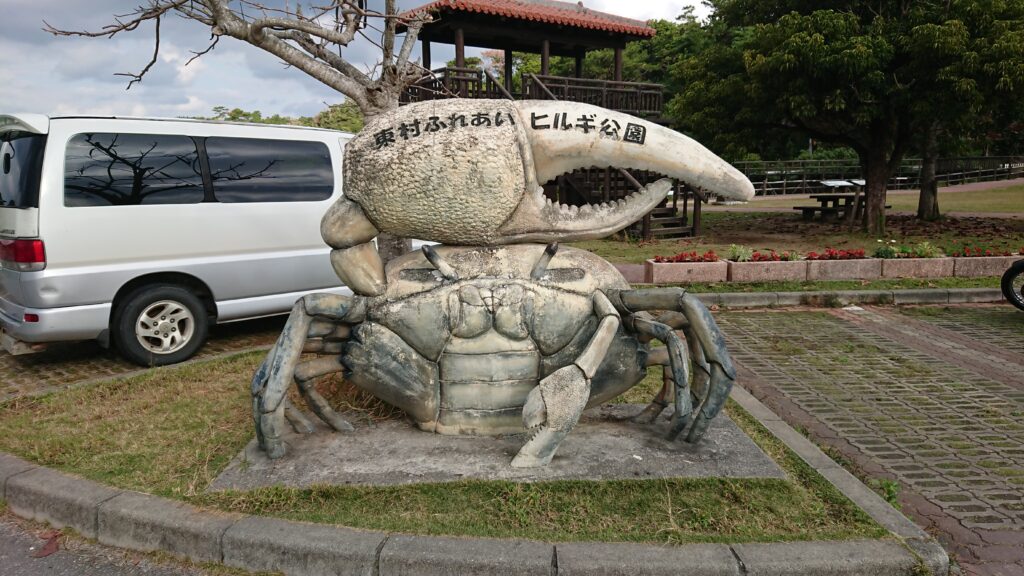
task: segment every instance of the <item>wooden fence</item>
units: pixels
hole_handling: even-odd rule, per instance
[[[475,68],[448,68],[434,69],[432,75],[409,87],[402,95],[401,102],[407,103],[455,97],[472,98],[504,98],[510,96],[514,99],[560,100],[586,103],[642,117],[661,117],[664,101],[664,86],[656,84],[622,82],[527,74],[521,78],[522,91],[505,92],[493,76]]]
[[[799,160],[794,161],[760,162],[733,162],[734,166],[748,176],[754,185],[758,195],[800,194],[824,192],[830,188],[820,183],[824,180],[841,180],[864,179],[858,160]],[[1024,156],[1009,157],[964,157],[939,159],[937,170],[937,177],[941,185],[947,185],[1024,178]],[[905,159],[889,182],[889,189],[917,189],[920,184],[921,159]]]

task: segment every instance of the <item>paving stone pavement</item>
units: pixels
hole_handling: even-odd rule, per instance
[[[901,509],[938,538],[967,574],[983,576],[1024,576],[1024,339],[1024,315],[1008,306],[962,306],[938,308],[871,308],[824,311],[761,311],[724,313],[717,316],[740,370],[739,382],[793,425],[804,428],[815,440],[834,449],[872,478],[899,482]]]
[[[33,395],[88,381],[113,377],[139,371],[140,367],[123,359],[112,350],[105,350],[93,342],[53,344],[47,351],[35,354],[12,356],[0,350],[0,402],[21,396]],[[278,336],[285,321],[284,316],[213,326],[209,339],[195,358],[206,358],[245,349],[270,346]]]

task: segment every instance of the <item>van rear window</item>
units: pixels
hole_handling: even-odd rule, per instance
[[[43,154],[47,136],[22,132],[7,132],[0,135],[0,198],[0,207],[27,208],[38,207],[38,196]]]
[[[64,205],[75,207],[198,203],[204,200],[205,192],[199,156],[195,142],[190,137],[175,135],[87,133],[73,136],[66,148],[64,183]]]
[[[334,176],[329,149],[325,144],[317,142],[215,137],[209,137],[205,145],[209,160],[212,184],[217,201],[228,203],[257,202],[297,202],[326,200],[332,196],[334,188]]]

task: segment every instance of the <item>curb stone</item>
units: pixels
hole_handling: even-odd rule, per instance
[[[76,478],[42,467],[38,467],[12,477],[5,483],[4,497],[10,510],[18,516],[36,521],[47,522],[58,528],[69,527],[88,538],[96,538],[98,531],[98,507],[104,502],[119,495],[120,491],[89,481]]]
[[[841,576],[893,576],[913,573],[917,561],[897,541],[874,541],[832,542],[799,542],[775,544],[738,544],[731,546],[738,558],[746,568],[745,574],[749,576],[785,576],[808,573]]]
[[[557,545],[558,576],[635,576],[640,573],[649,576],[672,576],[683,574],[690,576],[739,576],[743,573],[735,555],[727,544],[697,544],[681,546],[654,548],[648,545],[621,543],[570,543]]]
[[[38,467],[35,465],[4,453],[0,452],[0,499],[3,499],[6,492],[6,484],[9,479],[14,476],[28,471]]]
[[[222,547],[222,536],[242,516],[225,513],[217,513],[199,509],[189,505],[150,495],[133,492],[124,492],[100,504],[98,510],[97,527],[98,541],[106,545],[143,551],[164,551],[196,561],[221,562],[223,558]]]
[[[415,575],[420,576],[506,575],[511,574],[629,576],[641,573],[659,576],[664,574],[800,576],[822,574],[917,575],[922,567],[939,576],[949,574],[949,559],[940,544],[847,472],[740,386],[733,387],[732,396],[737,403],[890,533],[895,539],[724,545],[700,544],[677,546],[617,543],[544,543],[528,541],[399,535],[251,516],[244,516],[196,508],[180,502],[139,493],[116,490],[28,463],[0,452],[0,479],[4,480],[2,496],[14,514],[72,529],[101,542],[143,551],[160,550],[198,561],[215,561],[251,571],[282,571],[290,575],[353,574],[369,576]]]
[[[529,541],[395,535],[388,538],[379,556],[379,574],[390,576],[483,576],[500,574],[504,576],[549,575],[557,573],[555,563],[555,545]]]
[[[344,573],[371,576],[376,573],[378,556],[387,539],[387,534],[380,532],[359,531],[318,524],[298,523],[265,517],[246,517],[228,528],[223,537],[223,563],[229,566],[257,571],[282,571],[289,575],[306,576],[330,574],[341,574],[344,566]]]
[[[990,288],[969,288],[965,289],[949,290],[949,303],[973,303],[996,302],[1001,302],[1005,301],[1000,289]]]
[[[1004,298],[999,288],[977,288],[939,289],[876,290],[860,290],[793,292],[694,293],[707,306],[717,305],[732,308],[752,308],[776,306],[816,306],[864,304],[923,304],[988,303],[1003,302]]]

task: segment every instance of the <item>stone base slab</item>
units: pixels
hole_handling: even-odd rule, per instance
[[[214,491],[229,489],[246,490],[264,486],[283,485],[296,487],[355,484],[384,485],[455,481],[467,479],[538,481],[565,479],[597,480],[684,477],[785,478],[785,473],[724,414],[718,415],[704,439],[696,445],[665,440],[669,421],[663,417],[655,424],[638,424],[627,419],[641,410],[642,405],[604,405],[585,412],[580,424],[564,440],[552,462],[547,467],[528,469],[511,468],[509,464],[525,440],[523,434],[494,437],[444,436],[421,431],[405,421],[388,421],[372,426],[355,422],[356,431],[342,435],[320,426],[312,436],[286,432],[287,454],[279,460],[269,460],[253,440],[209,487]]]

